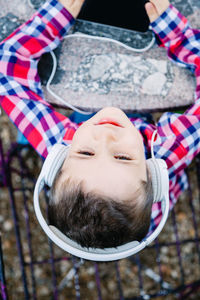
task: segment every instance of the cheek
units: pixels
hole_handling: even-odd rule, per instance
[[[83,135],[81,129],[80,131],[80,127],[79,130],[78,128],[74,135],[72,141],[72,145],[78,142],[78,140],[79,142],[82,136]]]
[[[141,133],[140,134],[140,130],[139,132],[134,126],[133,132],[135,132],[133,134],[134,138],[137,142],[138,144],[143,145],[143,137]]]
[[[130,149],[134,151],[137,155],[138,156],[144,155],[144,145],[142,136],[138,130],[136,129],[134,129],[129,131],[129,134],[126,135],[126,141],[127,147],[129,144]]]
[[[125,138],[131,143],[135,145],[138,145],[142,143],[143,145],[143,139],[140,133],[135,127],[131,127],[131,128],[128,129],[130,130],[127,130]]]
[[[76,131],[74,135],[72,140],[72,144],[76,143],[80,143],[82,141],[86,141],[86,139],[90,136],[90,132],[89,128],[84,126],[85,125],[81,125]]]

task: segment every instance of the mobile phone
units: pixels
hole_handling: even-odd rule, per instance
[[[149,25],[149,19],[146,13],[146,11],[144,6],[147,0],[85,0],[85,1],[78,17],[78,19],[81,19],[98,23],[105,24],[113,26],[143,32],[147,32]]]

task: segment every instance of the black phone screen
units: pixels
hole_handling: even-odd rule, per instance
[[[137,31],[144,32],[148,30],[149,22],[148,16],[147,16],[144,5],[148,0],[85,0],[84,4],[77,19],[81,19],[98,23],[105,24],[118,27]]]

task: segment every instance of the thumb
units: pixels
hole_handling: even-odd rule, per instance
[[[155,21],[159,16],[158,11],[157,13],[156,7],[152,4],[154,3],[148,2],[145,4],[145,8],[150,21],[151,22]]]

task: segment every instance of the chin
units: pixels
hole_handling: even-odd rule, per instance
[[[108,106],[110,107],[106,107],[102,109],[101,108],[101,112],[105,112],[103,111],[115,114],[117,113],[117,114],[121,113],[119,114],[124,114],[125,116],[125,113],[119,108],[112,106]]]

